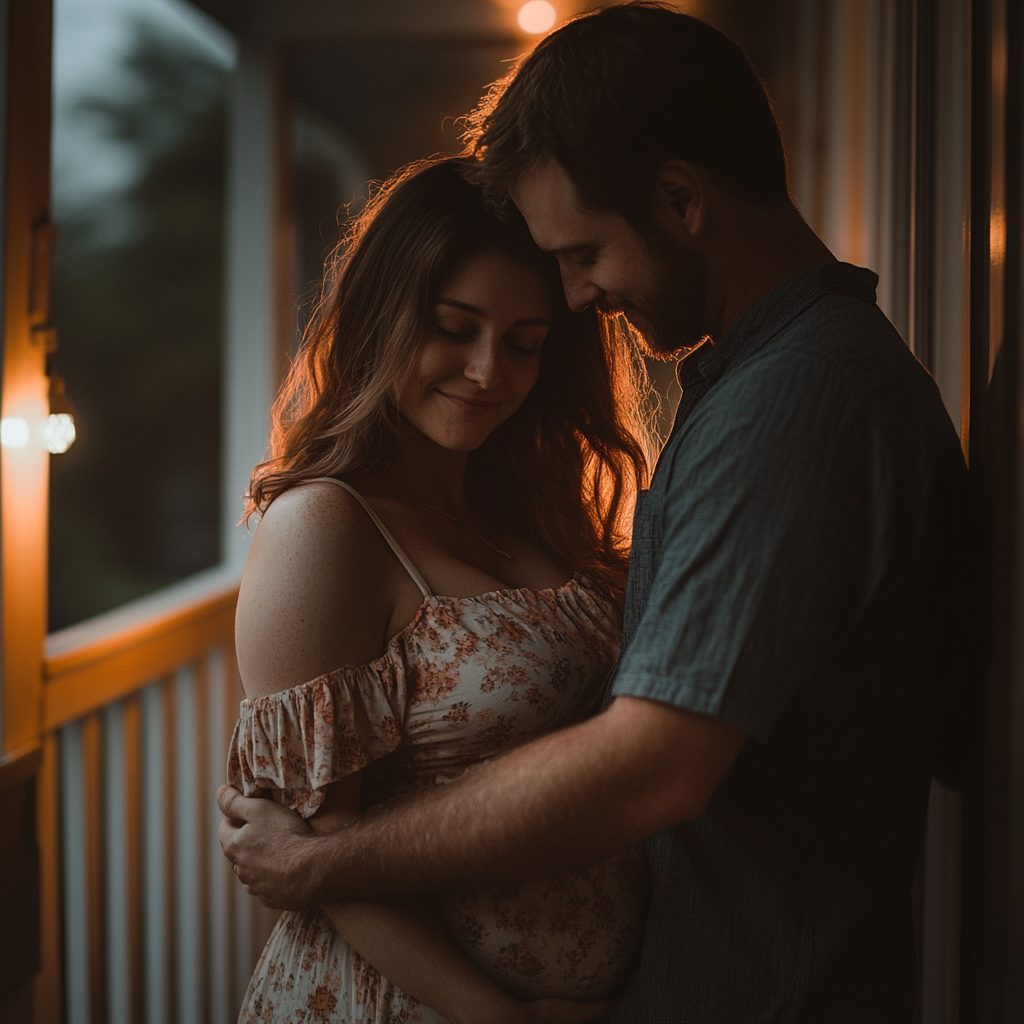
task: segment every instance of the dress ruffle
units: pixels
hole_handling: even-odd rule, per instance
[[[297,687],[242,702],[228,757],[227,772],[229,783],[248,797],[262,790],[272,790],[275,799],[308,818],[322,805],[326,786],[360,770],[395,749],[400,743],[406,707],[405,673],[396,659],[385,656],[367,665],[339,668]]]
[[[365,768],[361,797],[367,806],[458,779],[501,753],[581,719],[595,711],[617,652],[622,619],[613,599],[582,577],[559,587],[542,590],[508,589],[472,597],[427,596],[412,621],[390,640],[382,656],[368,665],[344,667],[297,687],[243,703],[229,759],[229,781],[250,795],[264,788],[308,818],[322,803],[327,784]],[[601,998],[620,988],[641,941],[646,897],[642,856],[635,850],[578,872],[540,882],[434,898],[434,911],[464,954],[491,978],[520,997]],[[397,988],[359,956],[317,910],[281,916],[247,991],[239,1022],[362,1024],[442,1024],[442,1017]]]

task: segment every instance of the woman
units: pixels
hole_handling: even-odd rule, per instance
[[[274,410],[273,456],[253,473],[249,511],[262,514],[242,582],[236,625],[238,663],[246,695],[229,758],[229,780],[249,795],[263,788],[323,829],[336,827],[381,800],[456,779],[490,756],[594,712],[616,656],[626,569],[622,525],[645,471],[629,351],[595,313],[575,316],[566,309],[555,264],[535,248],[522,225],[502,223],[488,212],[459,159],[418,164],[386,186],[357,221],[343,248],[334,279]],[[541,883],[419,901],[333,906],[283,916],[269,940],[245,998],[240,1021],[439,1022],[584,1021],[598,1015],[624,978],[638,947],[645,897],[641,858],[630,851],[579,873]]]

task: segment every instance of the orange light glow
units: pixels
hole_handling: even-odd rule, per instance
[[[553,5],[545,0],[530,0],[519,9],[517,18],[518,24],[522,31],[534,35],[546,33],[553,27],[557,18],[557,13]]]

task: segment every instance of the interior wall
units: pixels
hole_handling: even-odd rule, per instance
[[[978,758],[965,806],[964,988],[963,1021],[1001,1023],[1024,1019],[1024,646],[1024,521],[1024,470],[1020,440],[1024,366],[1020,353],[1024,336],[1024,7],[1008,0],[973,0],[971,15],[971,169],[968,243],[969,275],[970,378],[967,393],[970,464],[981,472],[991,522],[992,596],[990,663],[978,724]]]

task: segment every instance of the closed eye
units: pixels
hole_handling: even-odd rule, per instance
[[[511,334],[505,338],[505,343],[514,351],[520,354],[534,356],[539,354],[547,335],[546,327],[542,332],[537,330],[527,332]]]
[[[530,346],[517,344],[513,342],[508,342],[509,347],[518,354],[533,356],[539,354],[541,347],[539,344]]]
[[[435,330],[440,336],[453,341],[468,341],[475,337],[476,333],[476,329],[450,329],[436,323]]]
[[[581,245],[552,251],[552,253],[561,264],[569,263],[573,266],[579,267],[593,265],[597,260],[599,253],[599,247],[590,245]]]

